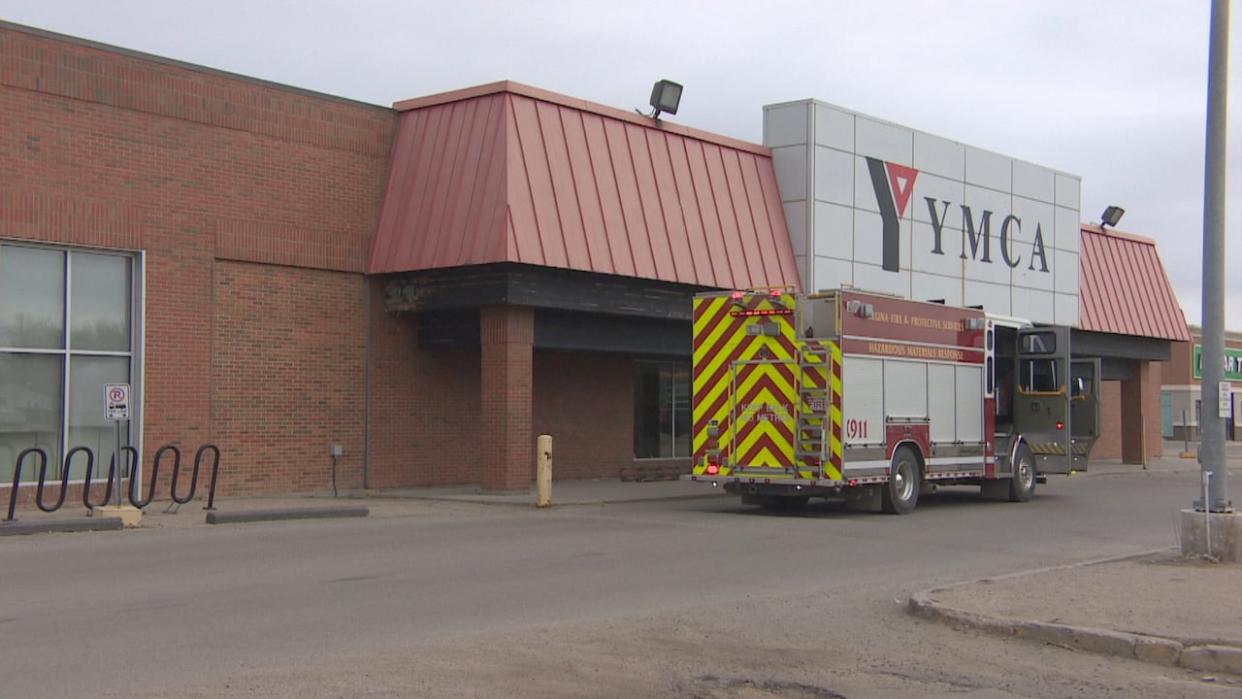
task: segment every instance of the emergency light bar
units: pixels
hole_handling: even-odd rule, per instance
[[[792,309],[756,309],[752,310],[735,310],[730,312],[731,317],[765,316],[786,315],[793,315]]]

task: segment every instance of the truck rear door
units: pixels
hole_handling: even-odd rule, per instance
[[[1100,411],[1099,407],[1101,359],[1075,359],[1071,362],[1070,385],[1070,429],[1072,449],[1072,465],[1075,471],[1087,471],[1089,453],[1100,432]]]
[[[1071,417],[1069,387],[1070,355],[1069,328],[1057,326],[1020,329],[1017,335],[1017,382],[1014,405],[1014,422],[1017,433],[1023,437],[1034,458],[1037,473],[1069,473],[1071,469]]]

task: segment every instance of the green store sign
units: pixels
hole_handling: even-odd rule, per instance
[[[1232,381],[1242,381],[1242,349],[1225,348],[1224,365],[1224,379]],[[1195,344],[1193,351],[1193,378],[1202,379],[1201,364],[1202,348],[1201,344]]]

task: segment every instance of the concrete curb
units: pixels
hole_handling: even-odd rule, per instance
[[[621,504],[668,501],[709,499],[728,495],[722,491],[706,493],[644,497],[638,498],[599,499],[562,502],[556,500],[554,488],[551,506],[543,509]],[[533,494],[529,501],[514,502],[486,500],[467,497],[424,495],[371,495],[367,497],[385,500],[422,500],[453,503],[526,508],[536,508]]]
[[[0,524],[0,536],[11,536],[55,532],[102,531],[123,529],[123,523],[120,518],[112,517],[80,517],[53,520],[17,521]]]
[[[1200,671],[1229,673],[1242,675],[1242,646],[1228,645],[1064,624],[998,617],[945,606],[933,599],[934,593],[980,582],[1028,576],[1050,571],[1082,567],[1132,559],[1167,552],[1169,547],[1150,551],[1066,565],[1047,567],[934,588],[913,594],[907,602],[907,612],[921,618],[941,622],[959,628],[967,628],[1001,636],[1026,639],[1081,651],[1134,659],[1146,662]]]
[[[218,524],[309,519],[352,518],[369,516],[369,508],[357,506],[351,507],[289,508],[227,512],[210,511],[206,515],[206,524]]]

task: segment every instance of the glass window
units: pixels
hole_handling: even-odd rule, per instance
[[[130,319],[131,259],[123,256],[74,252],[72,257],[71,292],[71,347],[76,350],[129,351],[131,336]]]
[[[49,460],[49,474],[59,473],[62,415],[62,356],[51,354],[30,354],[0,353],[0,484],[11,484],[16,457],[27,447],[40,447],[46,452]],[[38,463],[36,457],[30,457],[25,463],[22,480],[36,480]]]
[[[1048,354],[1056,351],[1056,335],[1052,332],[1025,333],[1021,339],[1021,352],[1027,354]]]
[[[61,251],[3,244],[0,248],[0,347],[15,348],[39,348],[58,349],[64,347],[65,253]]]
[[[105,473],[116,446],[116,425],[103,420],[103,383],[131,381],[132,354],[134,261],[129,255],[0,244],[0,482],[11,482],[16,454],[33,445],[45,449],[49,458],[48,477],[60,477],[64,453],[77,446],[88,446],[96,455],[97,473]],[[37,481],[37,460],[30,460],[22,475],[24,481]],[[76,459],[71,477],[79,481],[84,475],[86,459]],[[129,444],[130,425],[122,425],[122,444]]]
[[[689,369],[684,365],[637,363],[635,372],[634,421],[634,446],[636,458],[687,458],[690,454],[690,433],[691,411],[689,388]]]
[[[116,448],[117,436],[115,423],[105,420],[104,385],[108,383],[129,383],[129,357],[99,356],[77,356],[72,359],[70,374],[70,406],[68,423],[70,448],[81,446],[89,447],[96,456],[96,474],[105,473]],[[79,457],[73,466],[72,479],[84,478],[85,458]],[[128,443],[123,429],[121,438],[124,445]],[[121,464],[123,469],[126,462],[122,460]]]
[[[1023,382],[1022,390],[1028,392],[1054,392],[1060,389],[1056,374],[1056,360],[1050,359],[1031,359],[1025,360],[1022,375]]]

